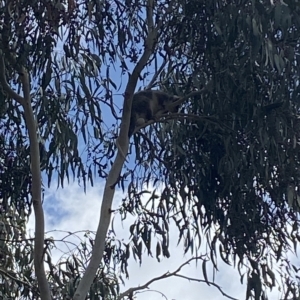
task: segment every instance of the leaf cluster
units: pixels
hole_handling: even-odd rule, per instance
[[[288,200],[287,186],[299,187],[299,86],[296,82],[299,78],[299,7],[293,3],[271,5],[257,1],[252,3],[234,1],[229,3],[214,1],[189,1],[185,7],[185,15],[172,15],[168,29],[168,44],[178,65],[165,81],[166,88],[179,91],[180,95],[185,95],[194,90],[206,89],[204,93],[189,98],[182,106],[182,110],[176,119],[152,127],[147,132],[136,137],[137,160],[145,168],[135,168],[136,178],[140,177],[144,185],[132,184],[129,188],[129,202],[124,205],[125,211],[139,214],[134,234],[142,237],[146,228],[157,235],[160,241],[168,237],[169,222],[178,226],[179,241],[184,240],[185,251],[197,252],[205,237],[208,243],[211,262],[216,270],[218,257],[228,264],[237,266],[243,280],[245,274],[248,280],[247,298],[266,297],[265,288],[276,285],[272,268],[275,262],[285,265],[287,271],[277,270],[283,277],[284,297],[298,297],[298,287],[293,278],[298,270],[286,259],[286,253],[292,249],[296,252],[299,241],[299,221],[297,215],[299,208],[296,193]],[[140,186],[159,183],[163,177],[165,185],[160,198],[154,190],[146,202],[141,199],[145,194],[136,192]],[[148,247],[150,236],[144,243]]]

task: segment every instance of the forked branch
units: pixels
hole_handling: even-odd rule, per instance
[[[168,278],[173,277],[179,277],[192,281],[207,283],[209,285],[215,286],[222,294],[224,296],[230,299],[235,300],[239,300],[230,296],[224,292],[223,291],[221,287],[213,282],[202,279],[191,278],[186,276],[180,275],[179,273],[184,266],[188,265],[191,261],[203,259],[203,257],[199,256],[201,257],[194,257],[188,260],[178,267],[175,271],[171,272],[167,272],[161,275],[150,280],[146,283],[137,287],[133,287],[122,293],[120,295],[117,300],[121,300],[124,298],[129,296],[133,296],[136,292],[146,289],[148,289],[151,284],[157,281]]]

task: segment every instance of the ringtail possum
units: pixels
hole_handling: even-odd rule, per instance
[[[141,125],[151,120],[154,120],[158,117],[169,112],[172,113],[178,112],[180,105],[174,106],[170,105],[181,98],[178,96],[173,96],[159,90],[145,90],[136,93],[133,95],[131,116],[129,129],[128,136],[130,137],[133,133],[136,127]]]

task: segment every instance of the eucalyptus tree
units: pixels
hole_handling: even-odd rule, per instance
[[[1,193],[3,216],[1,227],[1,259],[10,258],[9,263],[0,271],[2,296],[8,298],[40,299],[132,298],[140,288],[132,289],[120,295],[119,284],[112,265],[120,265],[120,272],[128,276],[127,262],[131,252],[141,261],[144,246],[152,254],[154,237],[156,258],[168,257],[173,253],[169,246],[169,226],[178,226],[179,241],[184,240],[185,252],[197,253],[195,259],[203,259],[202,269],[205,281],[209,282],[206,270],[208,257],[216,270],[219,257],[227,263],[237,265],[242,278],[247,277],[247,298],[266,297],[268,288],[276,285],[275,275],[270,266],[275,261],[287,266],[280,271],[285,298],[298,297],[296,285],[291,273],[297,269],[285,258],[291,243],[296,247],[298,242],[297,196],[298,176],[298,156],[299,26],[299,6],[297,2],[239,1],[136,1],[27,1],[17,2],[9,0],[1,2],[0,71],[1,94],[0,100]],[[54,177],[62,188],[66,180],[77,179],[85,189],[94,184],[95,172],[106,180],[98,228],[95,236],[86,236],[91,245],[80,244],[76,253],[55,264],[51,259],[51,250],[56,243],[44,236],[44,213],[42,204],[43,184],[51,185]],[[132,97],[139,79],[145,88],[159,88],[181,97],[181,112],[141,126],[129,144],[128,135]],[[137,213],[138,217],[130,228],[131,240],[124,244],[108,234],[115,188],[127,189],[128,195],[118,211],[123,217]],[[33,206],[36,221],[34,243],[24,236],[24,223]],[[150,184],[165,186],[161,194],[144,188]],[[197,255],[202,242],[207,243],[209,250],[205,257]],[[116,75],[129,80],[119,93]],[[116,93],[124,94],[124,103],[118,104]],[[135,158],[134,168],[125,160]],[[146,203],[141,197],[150,193]]]

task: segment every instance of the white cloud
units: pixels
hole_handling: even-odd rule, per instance
[[[83,230],[96,230],[99,221],[100,209],[104,185],[99,185],[93,188],[88,188],[85,195],[83,189],[76,183],[68,185],[63,189],[51,189],[47,191],[44,203],[45,213],[46,231],[57,230],[47,235],[59,239],[67,234],[59,232],[59,230],[71,232]],[[168,271],[172,272],[178,268],[181,264],[190,258],[190,255],[182,256],[183,250],[181,245],[177,246],[178,235],[176,229],[171,227],[170,236],[171,243],[170,247],[171,255],[170,259],[164,258],[158,263],[155,257],[148,257],[146,251],[144,252],[143,261],[141,266],[131,258],[129,264],[129,272],[130,278],[126,282],[126,286],[121,288],[123,291],[130,287],[137,286],[144,284],[154,277],[159,276]],[[190,282],[181,278],[168,278],[152,284],[149,289],[139,294],[137,299],[140,300],[164,299],[161,295],[153,290],[161,292],[170,299],[183,300],[213,299],[217,300],[229,299],[221,295],[220,291],[215,287],[209,286],[205,283]],[[241,285],[238,271],[227,265],[219,260],[218,265],[220,271],[215,274],[215,281],[222,289],[227,294],[238,299],[245,299],[245,293],[246,285]],[[116,217],[114,224],[114,228],[117,234],[117,238],[126,240],[129,236],[129,232],[128,227],[133,219],[120,222],[120,218]],[[197,268],[193,262],[189,265],[184,267],[181,274],[194,278],[203,279],[201,261]],[[122,198],[122,193],[117,191],[115,195],[114,207]],[[213,276],[212,268],[207,263],[207,271],[209,276],[209,280],[213,280]],[[279,299],[279,295],[276,288],[269,299],[272,300]],[[60,257],[62,253],[58,251],[52,251],[54,261]],[[34,226],[33,214],[28,227],[32,229]],[[79,243],[79,239],[74,238],[74,243]]]

